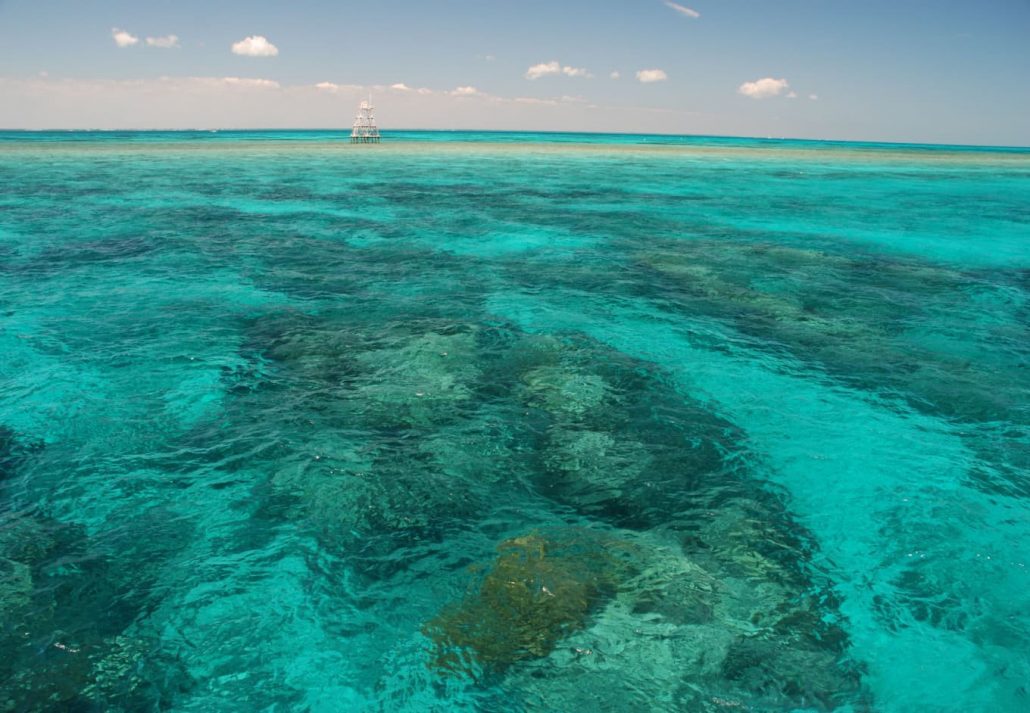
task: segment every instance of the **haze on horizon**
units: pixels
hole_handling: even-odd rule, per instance
[[[89,4],[58,0],[0,0],[0,128],[347,128],[360,97],[373,92],[382,128],[648,132],[1030,146],[1030,42],[1030,1],[994,0],[979,4],[927,0],[830,3],[814,0],[755,3],[742,0],[619,0],[499,3],[396,0],[391,3],[308,1],[290,3],[228,1],[214,5],[191,0],[161,6],[120,0]]]

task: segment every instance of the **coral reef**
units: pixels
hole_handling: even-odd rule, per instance
[[[560,418],[564,417],[573,418],[583,416],[599,408],[606,400],[611,398],[611,388],[600,375],[564,366],[541,366],[525,372],[522,377],[527,389],[527,401],[532,405],[538,406]]]
[[[43,444],[39,442],[26,443],[15,431],[4,425],[0,424],[0,482],[12,476],[32,454],[43,449]]]
[[[834,607],[800,564],[807,558],[803,538],[776,497],[748,478],[745,434],[669,384],[660,371],[579,335],[529,335],[504,327],[476,328],[437,320],[359,329],[335,336],[305,317],[266,353],[283,378],[312,386],[315,402],[306,405],[311,435],[272,456],[266,505],[311,529],[330,552],[339,553],[373,587],[431,565],[417,562],[478,522],[500,492],[516,494],[518,503],[546,501],[617,529],[614,534],[576,527],[537,530],[501,542],[493,561],[475,569],[465,596],[425,619],[421,630],[430,641],[429,668],[436,677],[487,679],[546,709],[586,710],[571,698],[585,690],[607,689],[607,699],[631,710],[650,698],[656,710],[718,707],[717,699],[745,706],[831,708],[835,701],[861,697],[858,675],[841,663],[848,641],[826,612]],[[239,406],[252,413],[268,399],[267,413],[276,414],[274,389],[240,393]],[[791,321],[802,307],[770,297],[761,308]],[[728,294],[715,273],[705,276],[720,300]],[[681,673],[658,683],[651,678],[658,669]],[[782,260],[815,260],[788,252]],[[805,666],[814,671],[809,679],[799,678]],[[750,663],[760,648],[761,665]]]
[[[480,582],[461,602],[446,609],[425,625],[424,631],[434,642],[432,665],[443,672],[503,671],[518,661],[548,655],[562,638],[586,625],[589,615],[607,598],[613,595],[625,573],[625,562],[610,553],[614,544],[585,531],[542,533],[536,532],[504,541],[498,547],[498,555]]]
[[[189,689],[192,683],[183,663],[160,648],[160,642],[150,639],[121,634],[105,642],[90,658],[91,665],[88,682],[83,689],[84,698],[96,703],[102,703],[107,711],[132,711],[156,704],[161,708],[170,707],[174,695]]]
[[[351,398],[362,415],[370,424],[378,427],[401,426],[427,426],[454,418],[460,407],[471,399],[473,384],[478,375],[475,357],[475,333],[465,331],[447,334],[428,332],[390,340],[361,352],[356,358],[364,374],[356,380]]]
[[[32,617],[30,605],[37,596],[35,570],[39,570],[57,545],[51,527],[28,513],[6,513],[0,516],[0,640],[22,628]]]
[[[575,504],[584,511],[609,506],[631,495],[627,492],[650,464],[650,456],[644,445],[636,441],[598,431],[555,428],[549,432],[547,449],[543,457],[544,466],[550,477],[542,489],[547,494]]]
[[[30,568],[23,563],[5,558],[0,558],[0,628],[7,629],[10,625],[10,618],[15,611],[28,605],[33,591],[33,582]]]
[[[418,442],[419,456],[427,457],[426,467],[446,478],[446,482],[451,484],[464,483],[484,486],[488,485],[502,487],[528,479],[531,474],[531,462],[533,455],[526,446],[520,447],[529,436],[525,423],[521,421],[517,410],[508,403],[500,407],[482,406],[475,412],[475,418],[440,426]]]
[[[843,660],[846,644],[839,628],[822,620],[818,604],[799,590],[755,579],[739,578],[711,558],[706,566],[649,533],[620,532],[617,539],[630,554],[634,569],[620,577],[617,590],[590,618],[586,626],[573,629],[543,657],[527,657],[508,669],[501,685],[530,709],[579,711],[610,710],[708,711],[731,707],[760,710],[827,710],[863,701],[859,672]]]
[[[0,706],[5,710],[76,710],[94,705],[87,691],[93,679],[93,663],[108,655],[108,639],[127,624],[125,617],[136,615],[127,592],[113,590],[111,570],[104,561],[88,551],[83,531],[31,513],[4,514],[0,528],[0,649],[6,654],[0,662]],[[130,710],[133,706],[108,705],[104,710]],[[75,562],[75,567],[60,567],[61,562]]]
[[[973,326],[982,345],[991,343],[991,325],[950,324],[951,329],[927,335],[918,327],[926,321],[949,324],[948,314],[963,314],[965,303],[976,296],[977,275],[909,260],[891,260],[870,256],[841,257],[828,252],[755,242],[713,242],[703,240],[669,243],[637,256],[640,265],[657,278],[676,309],[723,318],[767,348],[786,348],[799,359],[815,361],[841,379],[872,390],[888,391],[906,398],[912,407],[953,417],[988,422],[1018,415],[1018,403],[1007,397],[1019,363],[982,355],[974,361],[960,353],[970,349],[969,330]],[[993,362],[994,368],[982,368],[983,362]]]
[[[418,440],[393,442],[373,448],[329,431],[322,431],[314,436],[300,454],[292,454],[279,462],[270,482],[273,494],[281,500],[286,514],[310,528],[332,551],[359,550],[368,556],[379,555],[384,558],[407,541],[436,538],[455,521],[470,517],[480,510],[479,493],[473,482],[442,469],[425,450],[427,443]]]
[[[787,647],[781,640],[758,637],[741,637],[730,646],[722,665],[722,675],[748,692],[753,701],[776,705],[789,700],[799,707],[835,710],[839,701],[857,689],[857,672],[838,666],[837,658],[832,652],[812,646],[801,647],[796,642]]]

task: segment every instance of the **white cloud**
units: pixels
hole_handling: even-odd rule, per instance
[[[279,89],[280,85],[277,81],[257,78],[225,77],[215,81],[220,82],[226,86],[231,87],[254,89]]]
[[[316,83],[315,87],[321,91],[334,92],[338,91],[340,89],[340,85],[326,81]]]
[[[417,92],[420,95],[429,95],[433,93],[433,90],[424,87],[418,89]]]
[[[480,96],[484,96],[479,90],[472,86],[460,86],[450,92],[451,96],[463,97]]]
[[[403,83],[397,83],[390,85],[390,88],[394,90],[405,92],[411,91],[410,87]]]
[[[612,71],[610,74],[610,78],[614,80],[616,80],[620,79],[621,75],[622,74],[618,71]]]
[[[532,80],[545,76],[557,74],[561,72],[561,64],[557,61],[551,61],[549,62],[537,64],[530,67],[525,74],[525,78]]]
[[[643,83],[652,83],[666,80],[667,76],[666,72],[660,69],[644,69],[636,72],[636,76],[639,81]]]
[[[814,94],[810,94],[809,97],[810,100],[815,101],[819,99],[818,95]]]
[[[665,0],[664,3],[666,6],[683,15],[695,19],[700,17],[700,13],[697,11],[669,0]]]
[[[277,47],[271,43],[263,36],[257,35],[250,36],[232,45],[232,52],[238,55],[258,57],[273,57],[278,55],[279,51]]]
[[[532,66],[526,71],[525,75],[526,79],[535,80],[545,76],[563,74],[566,76],[574,78],[581,77],[591,77],[592,75],[587,69],[574,67],[567,65],[563,66],[556,60],[537,64]]]
[[[178,36],[172,34],[160,37],[146,37],[146,45],[148,46],[160,48],[180,48]]]
[[[116,28],[112,28],[112,38],[117,46],[123,48],[135,45],[139,42],[139,38],[123,30]]]
[[[751,82],[744,82],[738,89],[738,93],[756,99],[761,99],[776,96],[780,94],[785,90],[789,88],[789,84],[787,80],[782,78],[778,79],[767,77]]]
[[[582,68],[576,68],[569,66],[564,66],[562,69],[563,74],[570,77],[590,77],[591,75],[586,69]]]
[[[786,96],[786,98],[791,99],[796,99],[798,96],[796,92],[794,91],[790,91]]]

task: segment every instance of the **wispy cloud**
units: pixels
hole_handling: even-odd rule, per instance
[[[314,85],[314,88],[322,92],[330,93],[334,94],[342,92],[348,92],[365,91],[366,88],[360,85],[348,84],[339,84],[327,81],[323,81]]]
[[[559,101],[552,99],[546,99],[531,97],[516,97],[510,101],[519,104],[546,106],[557,106]]]
[[[113,40],[118,47],[123,48],[132,46],[138,44],[139,38],[126,31],[113,27],[111,31]]]
[[[769,77],[758,79],[758,80],[741,84],[738,89],[738,93],[754,99],[762,99],[777,96],[789,88],[789,84],[787,80],[782,78],[776,79]]]
[[[542,130],[581,130],[590,116],[603,123],[588,125],[599,130],[616,130],[629,125],[636,129],[661,130],[660,116],[686,117],[686,113],[637,105],[626,107],[597,105],[579,96],[496,96],[470,86],[435,90],[412,88],[411,93],[392,90],[389,85],[359,86],[330,81],[289,84],[256,77],[190,76],[109,80],[28,77],[16,80],[0,76],[0,95],[12,101],[0,102],[0,125],[30,128],[62,127],[127,128],[169,128],[324,127],[345,124],[347,112],[371,91],[381,102],[392,126],[421,124],[435,128],[455,128],[455,108],[466,124],[493,123],[499,128],[530,128]]]
[[[567,65],[564,66],[556,60],[537,64],[530,67],[524,75],[526,79],[535,80],[542,77],[563,74],[569,77],[575,78],[592,76],[588,69],[574,67]]]
[[[147,46],[162,48],[180,48],[178,35],[170,34],[162,37],[147,37],[145,41]]]
[[[403,83],[397,83],[390,85],[390,89],[398,91],[407,92],[412,91],[410,87]]]
[[[684,16],[696,19],[700,17],[700,13],[693,9],[671,1],[669,0],[664,0],[664,4],[671,9]]]
[[[242,40],[232,45],[232,52],[237,55],[259,57],[273,57],[279,54],[278,48],[263,36],[259,35],[249,36]]]
[[[553,107],[568,104],[582,105],[587,103],[586,97],[578,96],[574,96],[565,95],[555,98],[549,98],[527,97],[522,96],[513,98],[495,97],[489,97],[500,103],[506,103]]]
[[[817,94],[810,94],[809,97],[809,99],[813,101],[817,101],[819,98]]]
[[[636,78],[642,83],[651,83],[663,81],[667,80],[667,75],[665,71],[660,69],[644,69],[636,72]]]
[[[609,75],[611,79],[616,80],[620,79],[621,75],[622,74],[618,71],[612,71]]]

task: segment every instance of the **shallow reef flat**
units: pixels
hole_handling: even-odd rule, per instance
[[[804,141],[770,141],[708,137],[647,136],[582,134],[571,137],[530,133],[514,140],[504,133],[485,132],[479,140],[468,141],[469,132],[459,132],[448,138],[444,132],[421,132],[399,131],[374,149],[376,154],[409,157],[498,155],[508,157],[551,155],[663,158],[697,158],[703,160],[749,159],[776,163],[781,161],[823,163],[837,167],[843,161],[856,168],[901,164],[915,171],[925,166],[980,169],[997,166],[1025,169],[1030,152],[1017,147],[931,146],[879,143]],[[16,156],[46,151],[49,156],[60,157],[183,153],[189,155],[222,154],[239,158],[292,154],[308,157],[335,156],[352,157],[369,153],[369,147],[352,145],[327,132],[282,137],[249,135],[245,132],[224,132],[222,136],[204,136],[202,132],[166,132],[164,136],[156,136],[159,132],[136,132],[143,140],[131,140],[131,132],[106,135],[102,132],[75,140],[62,140],[58,132],[41,132],[33,136],[0,136],[0,153]]]
[[[606,711],[791,711],[1026,710],[1030,669],[1030,528],[1027,246],[1030,242],[1030,154],[1022,150],[570,135],[404,134],[375,147],[353,147],[319,133],[0,135],[0,710]]]

